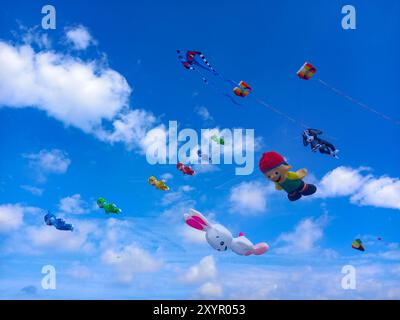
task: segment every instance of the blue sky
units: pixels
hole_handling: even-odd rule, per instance
[[[184,1],[106,2],[53,1],[57,14],[57,30],[41,30],[41,1],[3,1],[0,16],[0,142],[2,153],[0,165],[0,299],[164,299],[218,298],[293,299],[399,299],[400,263],[400,196],[398,135],[400,127],[361,108],[321,85],[318,77],[383,113],[399,120],[398,61],[399,3],[395,1],[369,2],[353,0],[357,15],[357,30],[343,30],[341,25],[343,1],[254,1],[245,4],[239,1],[205,1],[201,3]],[[234,176],[234,165],[196,166],[198,173],[192,177],[183,176],[173,165],[149,165],[145,156],[146,140],[153,129],[166,130],[169,121],[178,121],[179,129],[234,128],[255,129],[255,171],[249,176]],[[204,234],[185,226],[182,215],[194,207],[214,221],[225,224],[235,235],[242,231],[254,242],[268,241],[271,250],[263,256],[241,257],[231,252],[217,253],[204,241]],[[257,165],[262,152],[274,150],[284,155],[295,169],[308,168],[308,180],[318,185],[315,196],[290,203],[283,192],[274,191],[259,171]],[[176,59],[176,49],[201,50],[217,70],[229,78],[246,81],[254,88],[243,106],[235,105],[206,86],[196,73],[185,70]],[[315,154],[301,144],[301,128],[257,103],[251,95],[259,97],[297,120],[322,130],[340,150],[340,159]],[[55,230],[43,224],[44,210],[49,210],[75,225],[75,232],[69,233]],[[341,288],[342,267],[351,264],[357,269],[357,290],[345,290]],[[52,264],[57,270],[57,290],[43,290],[41,268]],[[101,195],[124,210],[120,216],[107,216],[94,205]],[[318,68],[315,77],[309,81],[298,80],[295,72],[307,60]],[[151,176],[166,177],[171,190],[165,193],[151,187],[146,181]],[[368,249],[363,253],[351,249],[351,241],[357,237],[362,238]]]

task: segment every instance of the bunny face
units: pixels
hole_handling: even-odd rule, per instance
[[[206,235],[206,239],[209,244],[215,249],[219,251],[225,251],[229,248],[230,248],[232,241],[232,237],[233,239],[231,232],[221,225],[216,224],[211,227],[207,229]]]

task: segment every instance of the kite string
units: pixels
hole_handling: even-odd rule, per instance
[[[310,127],[309,126],[301,122],[296,120],[287,114],[274,107],[266,102],[256,97],[255,96],[255,101],[260,104],[268,108],[277,114],[285,118],[291,122],[295,124],[297,124],[301,127],[306,129]]]
[[[348,95],[324,81],[323,80],[318,78],[319,83],[330,89],[338,95],[342,96],[348,100],[360,106],[370,112],[378,115],[384,119],[388,121],[390,121],[397,125],[400,125],[400,121],[392,118],[378,111],[367,105]]]

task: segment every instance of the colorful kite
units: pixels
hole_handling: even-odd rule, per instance
[[[240,97],[245,97],[250,93],[252,89],[248,84],[243,81],[240,81],[238,85],[238,86],[233,89],[234,94]]]
[[[240,105],[240,103],[234,99],[236,97],[243,97],[247,96],[251,89],[244,81],[237,82],[226,78],[221,74],[214,69],[203,54],[199,51],[189,50],[177,50],[178,59],[181,63],[185,69],[195,71],[199,74],[204,82],[212,87],[221,94],[231,99],[233,103]],[[231,95],[233,91],[234,95]]]
[[[73,227],[72,224],[67,224],[64,220],[60,218],[55,218],[57,217],[49,212],[44,216],[44,220],[46,224],[50,226],[54,226],[57,230],[68,231],[73,231]]]
[[[302,67],[298,70],[297,75],[300,78],[304,80],[308,80],[315,74],[316,70],[316,68],[311,64],[307,62],[305,63],[304,63]]]
[[[314,194],[317,189],[315,185],[306,183],[302,180],[307,174],[307,169],[301,169],[296,172],[290,172],[291,167],[281,155],[273,151],[269,152],[263,153],[262,157],[259,162],[259,167],[261,171],[265,176],[268,179],[275,183],[275,188],[278,190],[284,190],[287,192],[289,201],[294,201],[299,200],[303,196],[308,196]]]
[[[189,166],[182,165],[184,164],[180,162],[178,162],[177,167],[177,169],[181,171],[183,174],[188,175],[192,175],[190,176],[194,175],[195,171]]]
[[[195,229],[200,230],[205,232],[207,242],[209,243],[211,247],[218,251],[226,251],[229,247],[235,254],[247,256],[254,254],[255,255],[261,255],[268,251],[269,247],[267,243],[263,242],[255,245],[240,232],[238,237],[234,238],[231,232],[223,226],[219,224],[210,224],[207,220],[201,213],[193,209],[190,209],[189,214],[184,214],[184,217],[186,224]]]
[[[105,213],[110,214],[110,213],[114,214],[118,214],[122,212],[122,210],[118,208],[115,204],[108,204],[104,197],[100,197],[97,201],[97,203],[98,207],[104,209]]]
[[[365,248],[361,240],[359,239],[355,239],[352,243],[352,248],[360,251],[365,251]]]
[[[154,186],[155,188],[160,190],[167,191],[169,190],[169,187],[165,184],[165,180],[158,180],[153,176],[151,176],[148,181],[150,185]]]
[[[212,140],[221,145],[224,145],[225,143],[224,139],[221,137],[216,136],[218,135],[214,135],[211,137],[211,141]]]

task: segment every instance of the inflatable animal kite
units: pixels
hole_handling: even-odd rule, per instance
[[[318,188],[312,184],[307,184],[302,180],[307,174],[307,169],[301,169],[296,172],[290,172],[291,167],[281,155],[273,151],[263,154],[259,162],[259,167],[261,171],[265,176],[268,179],[275,183],[275,188],[278,190],[284,190],[287,192],[289,201],[294,201],[298,200],[303,196],[308,196],[314,194]]]
[[[234,238],[231,232],[223,226],[219,224],[210,224],[207,220],[201,213],[193,209],[189,209],[189,214],[184,215],[185,222],[191,227],[205,232],[207,242],[217,251],[225,251],[230,248],[235,253],[239,255],[249,256],[250,255],[261,255],[269,250],[268,244],[263,242],[255,245],[240,232],[238,237]]]
[[[155,188],[160,190],[167,191],[169,190],[169,187],[165,184],[165,180],[158,180],[153,176],[151,176],[148,181],[150,185],[154,186]]]
[[[177,167],[177,169],[181,171],[183,174],[188,175],[194,175],[195,172],[190,166],[186,166],[182,164],[184,163],[178,162]]]
[[[53,213],[52,215],[49,211],[44,217],[44,220],[46,224],[50,226],[54,226],[57,230],[68,231],[73,231],[73,228],[72,224],[67,224],[64,220],[60,218],[56,218],[56,217]]]
[[[122,210],[118,208],[114,203],[110,204],[106,202],[105,198],[102,197],[98,199],[97,202],[98,207],[104,209],[105,213],[110,214],[110,213],[114,214],[118,214],[122,212]]]
[[[320,138],[319,136],[323,133],[321,130],[315,129],[305,129],[302,135],[303,141],[303,145],[306,146],[310,145],[312,151],[315,152],[319,149],[319,152],[323,154],[327,154],[333,157],[338,158],[337,154],[339,150],[335,148],[335,146],[329,142]]]

